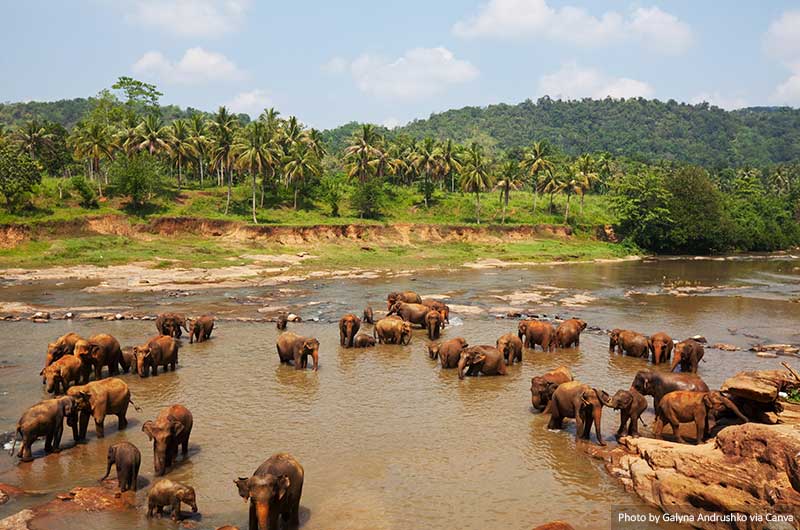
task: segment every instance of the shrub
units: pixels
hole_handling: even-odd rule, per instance
[[[17,210],[36,185],[40,183],[42,178],[40,169],[32,159],[19,148],[10,144],[0,144],[0,193],[4,196],[7,208],[12,211]]]
[[[71,178],[70,183],[72,187],[78,194],[80,198],[79,202],[82,207],[94,209],[98,207],[97,195],[92,186],[84,176],[80,175],[76,175]]]
[[[154,195],[158,195],[161,191],[160,175],[162,168],[160,163],[152,156],[147,153],[140,153],[130,157],[118,157],[109,168],[109,177],[116,187],[117,192],[130,197],[132,207],[141,209]]]
[[[385,192],[383,188],[383,183],[377,178],[371,178],[362,183],[357,183],[350,199],[351,205],[362,218],[374,219],[380,217],[385,204]]]

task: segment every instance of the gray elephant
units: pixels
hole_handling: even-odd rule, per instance
[[[620,411],[621,418],[619,427],[615,435],[616,438],[621,437],[626,427],[628,436],[639,437],[638,424],[641,419],[641,414],[646,410],[648,405],[645,397],[633,388],[629,390],[620,390],[606,402],[604,404],[609,407]]]
[[[548,424],[548,429],[562,429],[564,418],[576,418],[576,440],[582,438],[589,440],[593,421],[598,444],[602,446],[606,445],[601,433],[601,426],[602,406],[610,399],[607,393],[576,381],[561,383],[554,392],[544,412],[552,415]]]
[[[17,440],[17,436],[21,437],[22,445],[17,456],[21,458],[23,462],[28,462],[33,460],[31,448],[36,439],[45,437],[45,453],[60,452],[60,443],[63,431],[63,420],[74,415],[75,401],[71,396],[63,396],[57,398],[44,400],[32,406],[23,413],[16,425],[15,434],[10,453],[13,454]]]
[[[172,481],[168,479],[161,479],[149,489],[147,500],[148,504],[147,517],[152,517],[155,511],[159,516],[163,515],[163,509],[167,506],[171,506],[171,518],[175,521],[182,519],[180,508],[182,503],[189,505],[195,514],[198,510],[196,499],[196,494],[194,488],[181,483]]]
[[[141,462],[141,454],[138,448],[130,442],[124,441],[115,444],[109,447],[107,457],[107,467],[106,474],[99,480],[102,482],[109,476],[112,465],[116,466],[117,479],[119,487],[121,493],[128,490],[137,491],[138,476]]]
[[[296,528],[299,524],[299,507],[302,494],[304,478],[304,469],[294,457],[287,453],[280,453],[272,456],[260,465],[250,478],[240,477],[234,481],[240,496],[250,503],[249,518],[249,530],[278,530],[280,517],[291,526]]]
[[[459,379],[463,379],[466,376],[476,376],[480,374],[487,375],[507,375],[507,370],[503,355],[497,348],[487,345],[479,345],[466,348],[461,352],[458,364],[458,371]]]

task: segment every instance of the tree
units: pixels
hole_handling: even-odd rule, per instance
[[[182,185],[182,171],[184,164],[194,156],[194,145],[191,140],[191,132],[188,124],[186,120],[179,119],[174,121],[167,131],[167,141],[169,145],[169,153],[178,169],[178,176],[177,183],[179,191]]]
[[[433,188],[432,181],[441,173],[442,152],[433,138],[428,137],[417,143],[411,156],[412,164],[420,175],[423,176],[423,196],[426,209],[431,198]]]
[[[522,183],[519,177],[519,164],[515,161],[511,160],[507,160],[500,166],[500,174],[502,178],[495,186],[495,189],[499,189],[502,206],[502,216],[501,223],[505,223],[507,209],[511,191],[520,189]]]
[[[199,113],[193,113],[188,120],[188,130],[189,136],[188,141],[192,148],[197,169],[199,170],[200,187],[203,187],[204,181],[204,167],[210,142],[208,135],[208,128],[205,118]]]
[[[345,161],[347,162],[348,176],[357,178],[360,183],[365,183],[372,173],[371,161],[377,156],[378,150],[378,146],[381,141],[380,136],[376,133],[374,125],[368,124],[364,124],[352,137],[349,145],[345,150]]]
[[[537,191],[542,194],[549,195],[549,207],[548,212],[552,214],[554,206],[554,195],[562,191],[564,184],[564,176],[554,171],[548,171],[538,178],[538,187]]]
[[[441,153],[440,159],[441,161],[441,171],[443,176],[451,181],[451,192],[455,192],[455,174],[460,171],[461,168],[459,160],[459,155],[461,148],[450,139],[448,138],[442,145],[440,149]]]
[[[155,85],[146,83],[126,76],[118,77],[117,82],[112,85],[112,89],[121,91],[125,94],[126,100],[126,104],[133,115],[142,110],[149,114],[160,114],[159,99],[163,94],[157,90]]]
[[[581,187],[582,183],[581,178],[574,172],[574,168],[567,168],[567,172],[559,174],[558,177],[560,191],[566,195],[566,200],[564,222],[568,224],[570,208],[571,196],[577,193],[581,193]]]
[[[580,212],[583,213],[584,200],[585,196],[592,188],[598,178],[595,168],[595,162],[590,155],[584,154],[577,159],[572,169],[572,176],[574,180],[574,192],[580,195]]]
[[[321,195],[322,199],[329,207],[331,211],[331,216],[335,217],[339,217],[340,213],[339,207],[345,193],[345,183],[342,177],[337,174],[328,174],[323,177],[320,182],[321,188]]]
[[[75,155],[79,159],[85,158],[89,159],[90,179],[97,173],[99,185],[99,176],[101,171],[100,162],[102,158],[111,158],[113,153],[113,140],[109,127],[97,122],[93,121],[86,124],[80,123],[75,129],[72,134],[71,139]],[[101,197],[103,188],[99,188]]]
[[[159,191],[161,166],[157,159],[146,150],[129,157],[119,157],[109,166],[109,174],[117,189],[121,194],[129,196],[131,200],[131,204],[135,209],[139,209],[146,205],[151,196]]]
[[[462,179],[462,191],[469,193],[475,193],[476,201],[476,222],[480,225],[480,193],[490,188],[493,180],[489,170],[489,165],[483,153],[482,147],[476,143],[472,143],[465,152],[461,175]]]
[[[52,146],[53,137],[45,125],[35,118],[26,122],[17,130],[15,135],[17,140],[23,148],[33,160],[38,160],[48,148]]]
[[[659,248],[668,237],[673,223],[669,205],[673,198],[665,183],[664,175],[642,167],[640,170],[628,173],[615,180],[611,189],[611,202],[619,218],[618,229],[620,234],[642,248],[649,249]]]
[[[230,114],[228,110],[225,106],[220,106],[209,125],[213,137],[212,161],[217,168],[221,177],[220,185],[226,174],[228,183],[225,212],[226,216],[229,210],[232,187],[232,178],[231,165],[233,161],[232,152],[232,147],[238,122],[236,118]]]
[[[555,165],[551,158],[553,154],[552,149],[548,143],[536,141],[524,151],[523,158],[520,163],[521,169],[527,173],[531,180],[531,186],[534,198],[533,207],[533,211],[535,214],[537,193],[540,188],[540,175],[548,173],[551,177],[555,169]],[[551,211],[552,209],[552,195],[551,197]]]
[[[257,176],[263,175],[265,168],[273,166],[277,155],[270,143],[270,134],[266,124],[261,121],[254,121],[246,126],[236,140],[232,148],[232,155],[235,159],[238,166],[249,171],[252,179],[252,220],[257,225],[256,208]]]
[[[287,186],[294,184],[294,204],[293,208],[297,210],[299,188],[304,184],[309,177],[314,176],[319,176],[321,172],[319,161],[313,151],[304,142],[298,142],[293,145],[284,161],[284,172]]]
[[[0,190],[5,200],[7,209],[13,211],[19,207],[26,195],[32,191],[33,187],[41,182],[41,173],[35,162],[28,154],[12,144],[0,144]]]
[[[151,114],[146,116],[136,128],[136,138],[135,143],[137,151],[146,151],[151,155],[171,154],[170,135],[169,128],[164,126],[160,117]]]
[[[39,156],[38,161],[49,175],[54,177],[62,175],[73,160],[71,153],[67,145],[68,136],[68,132],[62,125],[52,122],[46,122],[44,126],[46,131],[50,138],[49,145]]]

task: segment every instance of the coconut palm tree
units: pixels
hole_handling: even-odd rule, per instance
[[[301,140],[309,146],[309,147],[314,153],[318,160],[322,160],[327,155],[327,151],[324,140],[320,131],[311,127],[306,133]]]
[[[279,118],[280,112],[271,106],[270,108],[264,110],[260,116],[259,115],[259,120],[265,123],[269,131],[274,133],[280,126],[282,120]]]
[[[188,140],[192,147],[195,161],[199,170],[200,186],[203,187],[204,179],[204,166],[208,151],[209,146],[208,127],[206,120],[200,113],[193,113],[188,120],[188,129],[189,135]]]
[[[777,194],[781,195],[789,193],[791,189],[791,183],[787,169],[782,165],[780,165],[775,167],[768,177],[770,189]]]
[[[100,162],[102,158],[112,158],[113,152],[113,138],[109,127],[103,124],[96,122],[91,122],[87,124],[81,122],[76,126],[70,139],[70,142],[73,147],[75,156],[80,159],[85,158],[89,160],[90,178],[94,178],[95,173],[98,175],[98,185],[101,172]],[[102,187],[98,186],[101,197],[102,195]]]
[[[507,160],[500,166],[500,175],[502,178],[496,183],[495,188],[500,190],[500,197],[502,205],[502,218],[501,223],[505,223],[506,213],[510,197],[511,190],[519,190],[522,186],[522,182],[519,177],[519,164],[515,161],[511,160]]]
[[[377,155],[381,139],[372,124],[364,124],[354,134],[348,146],[345,150],[344,156],[349,177],[356,177],[360,183],[366,182],[372,172],[371,162]]]
[[[552,171],[548,171],[539,176],[538,183],[537,192],[543,194],[549,195],[549,213],[552,214],[554,206],[554,196],[562,190],[563,183],[563,179],[561,175],[559,175]]]
[[[536,141],[524,152],[523,158],[520,163],[521,169],[527,173],[531,180],[531,185],[533,193],[533,211],[535,214],[536,206],[537,194],[540,187],[540,175],[545,174],[552,174],[555,170],[555,165],[552,159],[553,154],[553,150],[547,142],[540,142]]]
[[[451,192],[455,192],[455,174],[460,171],[459,153],[461,148],[450,139],[448,139],[441,145],[441,167],[442,175],[447,179],[449,178],[451,185]]]
[[[584,154],[577,159],[574,165],[572,174],[575,181],[575,190],[580,196],[580,213],[583,213],[584,200],[586,193],[590,191],[598,179],[597,173],[595,169],[595,162],[590,155]]]
[[[20,145],[29,155],[32,159],[37,160],[44,150],[52,146],[53,142],[53,136],[42,123],[35,118],[24,123],[16,132],[15,136]]]
[[[151,155],[168,155],[171,151],[171,146],[169,142],[169,131],[168,127],[164,126],[160,117],[149,113],[140,123],[136,129],[136,150],[141,151],[146,151]]]
[[[130,114],[124,119],[121,126],[113,138],[114,142],[113,146],[115,150],[123,153],[128,158],[132,157],[136,150],[138,134],[137,129],[139,123],[135,115]]]
[[[254,224],[257,224],[256,207],[257,175],[262,175],[268,166],[274,164],[275,155],[270,140],[270,134],[264,121],[254,121],[247,125],[237,137],[232,147],[232,154],[238,166],[249,171],[252,179],[252,216]]]
[[[423,177],[423,196],[426,209],[432,194],[432,181],[442,172],[442,152],[434,139],[430,137],[426,137],[421,141],[417,143],[411,156],[412,165],[414,166],[418,174]]]
[[[577,193],[582,195],[584,182],[583,177],[578,174],[576,166],[571,168],[567,168],[567,172],[557,175],[560,191],[566,195],[566,201],[564,221],[565,224],[569,221],[570,203],[571,196]]]
[[[318,176],[322,173],[319,161],[311,148],[302,142],[295,142],[291,148],[288,155],[284,158],[284,173],[287,185],[294,184],[294,209],[297,210],[298,192],[300,187],[306,180],[309,176]]]
[[[482,147],[474,141],[464,153],[464,160],[462,166],[461,176],[462,190],[468,193],[475,193],[476,201],[476,222],[480,225],[480,193],[490,188],[492,184],[493,179],[490,173],[489,164],[483,153]]]
[[[168,136],[169,152],[174,162],[178,169],[178,177],[177,182],[179,191],[182,185],[182,170],[186,161],[191,159],[195,155],[194,148],[191,138],[191,134],[187,120],[180,119],[174,121],[167,131]]]
[[[230,205],[232,186],[232,173],[231,169],[233,158],[231,152],[236,130],[239,122],[235,116],[231,114],[225,106],[221,106],[213,117],[209,125],[213,140],[212,157],[212,162],[219,171],[220,180],[224,180],[226,174],[228,183],[225,213],[227,215]]]

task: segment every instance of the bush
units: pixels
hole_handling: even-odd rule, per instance
[[[132,207],[141,209],[152,197],[161,193],[161,185],[160,176],[162,169],[161,164],[152,156],[147,153],[140,153],[130,157],[118,157],[109,168],[109,177],[116,187],[117,192],[130,197]]]
[[[71,178],[70,183],[72,187],[78,194],[80,198],[79,202],[82,207],[93,209],[98,207],[97,195],[92,186],[84,176],[80,175],[76,175]]]
[[[383,186],[383,182],[377,178],[371,178],[363,183],[357,183],[350,199],[352,207],[362,218],[373,219],[380,217],[385,204],[385,192]]]
[[[321,193],[319,198],[331,209],[331,216],[336,217],[340,216],[340,204],[344,197],[345,193],[345,182],[341,175],[337,174],[328,174],[323,177],[320,182]]]
[[[39,168],[36,164],[27,154],[17,147],[11,144],[0,144],[0,193],[4,196],[8,210],[16,211],[36,185],[40,184],[42,177]]]

